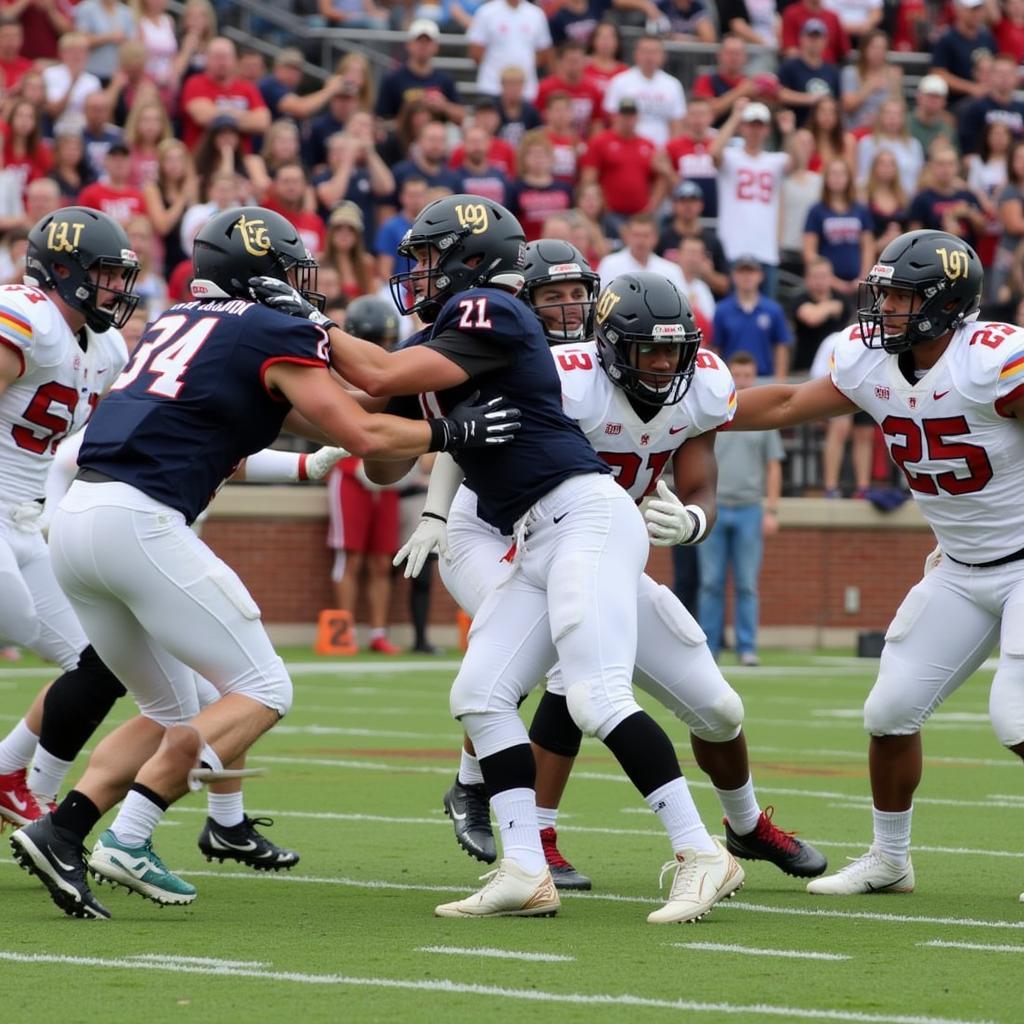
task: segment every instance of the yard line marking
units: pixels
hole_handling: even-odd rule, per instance
[[[353,727],[334,727],[318,725],[279,725],[274,726],[274,735],[291,735],[300,734],[316,736],[321,735],[338,735],[377,738],[391,737],[417,739],[450,740],[457,742],[458,732],[454,730],[451,734],[404,731],[377,730]]]
[[[961,942],[942,940],[932,940],[923,942],[918,942],[917,945],[923,947],[956,949],[977,951],[1024,954],[1024,945],[994,944],[988,944]]]
[[[748,745],[749,752],[756,754],[774,754],[830,757],[866,761],[867,755],[866,750],[846,750],[827,748],[782,747],[755,745]],[[1012,755],[1000,759],[945,756],[924,754],[925,763],[940,765],[961,765],[1010,768],[1019,771],[1019,759]]]
[[[254,960],[237,960],[187,956],[175,954],[148,953],[129,956],[125,959],[136,961],[143,961],[165,963],[174,963],[245,968],[268,967],[272,966],[271,962]]]
[[[988,726],[990,719],[988,712],[947,711],[937,711],[930,716],[929,722],[982,723]],[[847,719],[861,719],[864,713],[862,708],[850,708],[820,709],[811,709],[811,715],[815,717]]]
[[[706,951],[736,953],[745,955],[831,961],[845,961],[853,959],[850,955],[818,952],[757,948],[738,945],[703,942],[675,942],[670,945],[679,948]]]
[[[528,952],[519,952],[487,947],[476,948],[470,947],[436,946],[418,947],[415,951],[440,954],[476,956],[503,959],[509,959],[536,962],[573,962],[576,958],[572,956],[555,954]]]
[[[302,661],[294,662],[286,661],[285,666],[290,674],[299,676],[308,675],[388,675],[398,677],[407,672],[417,673],[439,671],[458,671],[462,660],[413,660],[394,663],[360,662],[318,662]]]
[[[110,958],[46,954],[31,954],[0,951],[0,961],[28,964],[56,964],[120,970],[150,970],[174,973],[250,978],[310,985],[363,987],[487,996],[511,1000],[556,1004],[607,1006],[628,1006],[748,1017],[768,1016],[792,1019],[838,1021],[854,1024],[988,1024],[983,1021],[913,1015],[877,1014],[824,1008],[820,1009],[763,1004],[742,1004],[661,999],[627,994],[563,993],[532,989],[518,989],[458,982],[447,979],[409,979],[351,976],[194,965],[171,962],[150,962],[117,960]]]

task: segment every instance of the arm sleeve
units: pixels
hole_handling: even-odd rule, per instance
[[[439,453],[435,461],[430,477],[423,512],[447,518],[454,497],[464,478],[464,472],[448,453]]]
[[[489,371],[498,370],[511,366],[514,362],[514,352],[511,348],[489,345],[476,335],[469,334],[448,328],[424,343],[426,347],[439,351],[462,368],[471,378]]]

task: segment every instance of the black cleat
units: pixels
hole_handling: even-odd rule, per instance
[[[564,890],[591,890],[592,885],[591,879],[578,871],[560,852],[557,845],[557,831],[552,827],[540,829],[540,837],[546,860],[556,888]]]
[[[275,871],[292,868],[299,862],[300,856],[297,852],[279,847],[257,831],[256,826],[268,827],[273,825],[273,818],[250,818],[246,815],[238,825],[227,827],[220,825],[208,817],[198,840],[198,847],[209,861],[234,860],[258,870]]]
[[[738,837],[724,818],[727,851],[738,858],[770,861],[790,876],[811,878],[823,874],[827,868],[827,858],[809,844],[797,839],[794,834],[780,829],[772,822],[774,807],[768,806],[763,810],[753,832]]]
[[[54,903],[68,916],[84,919],[108,919],[112,916],[94,897],[88,885],[86,875],[86,852],[77,836],[65,829],[54,826],[51,815],[47,815],[14,833],[10,839],[15,861],[25,870],[39,879],[48,890]]]
[[[443,797],[444,813],[452,820],[457,842],[470,856],[485,863],[494,863],[497,858],[497,851],[490,819],[489,801],[484,784],[464,785],[457,779]]]

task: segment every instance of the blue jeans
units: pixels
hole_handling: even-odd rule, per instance
[[[719,505],[716,524],[702,543],[697,547],[700,575],[699,608],[698,618],[712,652],[717,657],[721,649],[725,615],[725,594],[728,569],[732,566],[735,606],[736,649],[738,654],[755,653],[758,621],[758,583],[763,551],[761,504],[733,507]]]

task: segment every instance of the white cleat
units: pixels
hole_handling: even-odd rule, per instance
[[[659,886],[666,872],[675,869],[667,904],[647,916],[648,923],[683,923],[696,921],[708,913],[716,903],[733,895],[744,884],[745,876],[743,869],[730,853],[715,839],[716,852],[712,853],[688,848],[677,854],[674,860],[663,865]]]
[[[434,916],[454,918],[512,916],[553,916],[560,907],[559,895],[547,865],[537,874],[528,874],[512,859],[503,857],[497,869],[480,877],[489,881],[482,889],[465,899],[436,906]]]
[[[809,893],[823,895],[845,895],[883,893],[911,893],[916,885],[912,863],[909,857],[905,865],[900,866],[872,847],[867,853],[856,859],[835,874],[815,879],[808,883],[806,888]]]

